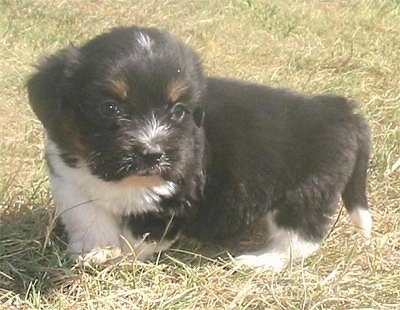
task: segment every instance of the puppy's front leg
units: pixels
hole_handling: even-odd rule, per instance
[[[117,256],[120,252],[120,226],[119,222],[115,216],[100,206],[96,201],[92,201],[83,196],[79,190],[69,183],[60,178],[52,177],[52,191],[57,207],[57,212],[68,234],[69,241],[67,250],[71,257],[77,258],[81,254],[80,258],[87,259],[96,263],[101,263],[111,257]]]
[[[73,257],[79,257],[80,259],[92,261],[96,263],[102,263],[108,259],[116,256],[120,254],[119,227],[116,219],[106,211],[104,211],[92,203],[88,203],[78,207],[75,207],[64,213],[61,217],[69,236],[68,250],[66,251]]]

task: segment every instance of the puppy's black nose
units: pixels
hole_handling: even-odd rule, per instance
[[[142,155],[144,160],[146,164],[152,166],[150,165],[155,165],[159,164],[161,160],[164,155],[164,154],[160,152],[156,152],[154,153],[147,153]]]
[[[142,152],[141,156],[144,163],[149,166],[154,166],[159,164],[164,156],[164,153],[162,149],[158,145],[156,146],[147,146]]]

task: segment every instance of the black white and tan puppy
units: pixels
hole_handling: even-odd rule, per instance
[[[333,95],[307,95],[281,88],[274,88],[227,79],[204,77],[198,55],[179,40],[160,30],[133,26],[116,28],[96,37],[80,47],[69,47],[43,60],[27,82],[30,104],[47,131],[46,157],[50,168],[52,194],[69,238],[69,252],[75,255],[97,253],[91,258],[102,261],[106,252],[95,250],[109,248],[134,252],[138,259],[145,260],[155,252],[167,249],[180,235],[217,243],[237,236],[259,222],[267,224],[266,244],[255,251],[237,256],[239,262],[255,267],[269,267],[280,269],[292,258],[305,257],[317,249],[327,232],[341,196],[354,225],[361,229],[364,235],[369,236],[372,224],[366,197],[366,176],[370,144],[369,129],[364,119],[354,112],[354,104],[344,97]]]

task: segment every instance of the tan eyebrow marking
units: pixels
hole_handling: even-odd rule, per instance
[[[116,96],[121,99],[125,99],[127,97],[128,87],[128,86],[125,81],[124,81],[120,79],[116,80],[110,80],[105,83],[105,88],[111,92]]]
[[[174,80],[176,81],[172,81],[167,87],[167,98],[172,102],[176,102],[185,92],[188,88],[187,84],[184,81],[180,80]]]

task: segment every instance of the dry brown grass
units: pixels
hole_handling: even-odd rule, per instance
[[[185,1],[56,1],[0,0],[0,292],[0,308],[45,309],[235,309],[400,309],[400,228],[400,170],[388,173],[400,154],[400,40],[400,9],[398,1],[263,1],[259,0]],[[24,83],[38,55],[55,51],[72,41],[77,44],[110,27],[123,24],[144,24],[166,28],[184,39],[201,53],[207,72],[275,85],[283,85],[309,92],[333,91],[353,97],[360,102],[360,110],[368,117],[373,130],[374,149],[369,172],[369,197],[374,220],[373,240],[367,242],[353,232],[344,213],[340,212],[338,221],[321,249],[303,264],[298,262],[280,274],[238,269],[227,259],[213,260],[191,254],[171,251],[161,257],[157,264],[139,264],[128,260],[95,269],[75,266],[64,257],[64,238],[58,227],[52,229],[52,205],[42,153],[42,128],[28,107]]]

